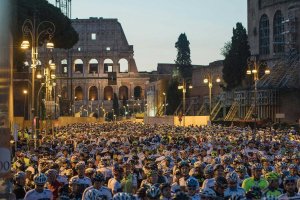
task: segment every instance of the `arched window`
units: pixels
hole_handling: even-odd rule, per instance
[[[125,59],[123,58],[119,60],[120,72],[121,73],[128,73],[128,61]]]
[[[89,62],[89,73],[98,73],[98,61],[95,59],[91,59]]]
[[[75,98],[74,96],[75,101],[83,100],[83,91],[81,87],[79,86],[78,85],[75,89]]]
[[[140,86],[136,86],[134,89],[134,98],[137,99],[141,99],[142,92],[142,88]]]
[[[277,11],[274,16],[273,27],[273,45],[274,53],[280,53],[284,52],[284,33],[283,35],[284,29],[284,24],[282,23],[284,19],[282,14],[281,11]]]
[[[121,86],[119,89],[119,99],[122,100],[128,100],[128,88],[125,86]]]
[[[98,91],[96,86],[92,86],[91,88],[90,86],[89,93],[89,100],[92,101],[90,100],[94,101],[92,100],[98,100]]]
[[[113,88],[110,86],[106,86],[104,89],[104,100],[112,100],[113,98]]]
[[[259,51],[261,55],[268,55],[270,52],[270,47],[269,30],[269,20],[266,14],[263,14],[260,20],[259,27]]]
[[[110,59],[105,59],[104,62],[104,73],[111,72],[113,72],[113,61]]]
[[[67,59],[63,59],[62,61],[61,59],[61,73],[66,74],[68,73],[67,63]]]
[[[83,73],[83,61],[80,59],[76,59],[74,63],[75,63],[74,69],[75,73]]]

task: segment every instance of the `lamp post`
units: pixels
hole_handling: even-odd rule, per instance
[[[163,92],[164,100],[164,115],[166,115],[166,107],[167,109],[166,99],[167,97],[165,92]]]
[[[26,117],[26,100],[28,92],[27,90],[23,90],[24,98],[24,120]]]
[[[37,24],[34,15],[33,20],[27,19],[25,20],[23,24],[22,29],[23,34],[26,39],[22,42],[21,47],[23,49],[28,49],[30,45],[30,43],[27,37],[31,39],[32,44],[31,45],[31,56],[32,64],[31,62],[32,76],[32,87],[31,92],[32,90],[31,99],[31,104],[32,106],[31,111],[32,129],[32,133],[33,133],[35,137],[35,142],[37,138],[34,125],[35,106],[34,102],[35,98],[35,73],[36,67],[39,61],[38,60],[38,51],[39,39],[41,38],[45,39],[44,38],[43,36],[47,36],[48,34],[49,40],[46,45],[46,47],[51,49],[54,48],[54,44],[50,41],[55,31],[55,26],[52,22],[48,21],[43,21]]]
[[[185,112],[186,108],[185,110],[186,102],[186,94],[187,84],[185,80],[186,79],[183,79],[182,84],[183,85],[179,85],[178,88],[180,91],[182,88],[183,98],[183,107],[182,111],[183,121],[183,126],[185,126]],[[193,88],[192,85],[189,85],[188,88],[191,89]]]
[[[212,104],[212,94],[213,80],[213,76],[210,72],[205,79],[202,81],[206,84],[208,84],[209,90],[209,119],[211,122],[211,118]],[[221,79],[219,77],[218,75],[215,81],[216,83],[220,83],[221,81]]]
[[[261,68],[260,70],[260,68],[264,62],[259,61],[259,59],[257,55],[249,57],[247,62],[248,64],[248,68],[246,72],[246,74],[253,77],[254,83],[254,133],[256,132],[257,124],[257,119],[258,115],[257,108],[257,84],[260,78],[259,76]],[[269,68],[266,65],[265,69],[264,74],[268,75],[271,73]]]

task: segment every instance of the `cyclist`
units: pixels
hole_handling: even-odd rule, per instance
[[[280,175],[278,173],[274,172],[270,172],[264,175],[266,179],[269,183],[268,187],[264,190],[263,191],[263,196],[267,198],[273,197],[277,198],[279,196],[283,193],[282,189],[279,188],[279,181]]]
[[[254,163],[252,167],[252,176],[244,180],[242,184],[242,188],[247,192],[254,186],[258,187],[262,190],[267,188],[268,184],[267,180],[265,178],[261,177],[262,173],[262,167],[261,163]]]
[[[51,191],[47,189],[44,189],[44,186],[47,180],[47,176],[45,174],[41,173],[36,175],[35,176],[34,178],[35,188],[27,192],[24,198],[24,200],[36,200],[40,199],[47,200],[53,200],[53,195]]]
[[[236,172],[231,172],[227,174],[226,177],[228,184],[229,187],[224,191],[224,195],[225,199],[228,198],[228,199],[232,197],[237,197],[244,198],[245,196],[245,190],[238,185],[238,176]]]

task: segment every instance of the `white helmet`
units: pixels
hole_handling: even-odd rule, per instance
[[[214,198],[217,197],[215,192],[213,192],[215,191],[209,188],[206,188],[200,192],[200,195],[204,197],[210,197]]]
[[[238,179],[238,176],[236,172],[231,172],[227,174],[226,177],[227,181],[228,181],[232,182],[237,183]]]
[[[132,198],[132,196],[124,192],[120,192],[118,193],[113,196],[113,200],[132,200],[135,198]]]
[[[148,189],[147,188],[146,195],[147,197],[152,198],[158,198],[160,196],[161,192],[159,188],[160,187],[152,186]]]
[[[34,176],[34,183],[38,185],[42,185],[46,183],[47,179],[47,176],[45,174],[41,173]]]

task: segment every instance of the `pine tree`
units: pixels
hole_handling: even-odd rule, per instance
[[[246,76],[247,64],[247,60],[250,55],[250,48],[248,42],[248,37],[246,31],[246,30],[241,23],[237,23],[235,28],[233,28],[233,35],[231,39],[231,44],[229,49],[227,53],[225,53],[225,56],[223,72],[223,80],[224,80],[226,84],[225,89],[227,90],[231,90],[239,86],[241,86],[242,81],[245,77]],[[224,49],[228,48],[228,42],[226,48],[226,43]]]
[[[185,33],[181,33],[179,37],[177,43],[176,41],[175,46],[177,49],[177,57],[175,61],[179,71],[179,75],[183,78],[188,79],[186,78],[191,78],[192,74],[192,68],[190,56],[190,47],[189,49],[190,42],[189,42]]]

